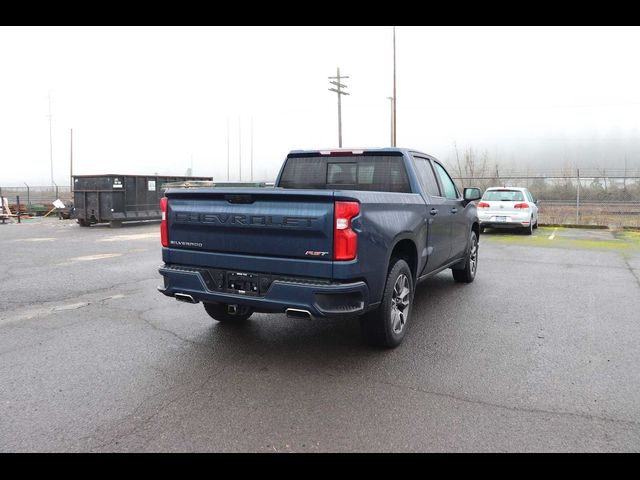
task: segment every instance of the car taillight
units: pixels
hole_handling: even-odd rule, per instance
[[[487,203],[485,202],[482,202],[478,203],[477,207],[480,208],[488,208],[491,206]]]
[[[161,242],[163,247],[169,247],[168,238],[167,212],[168,206],[168,201],[167,197],[162,197],[160,201],[160,205],[162,214],[160,228],[161,238]]]
[[[518,209],[529,209],[529,205],[526,203],[520,203],[513,206],[515,207],[513,208]]]
[[[352,260],[356,257],[357,249],[357,234],[351,228],[351,219],[359,214],[359,202],[343,202],[335,201],[334,218],[334,242],[333,259],[343,261],[348,260]]]

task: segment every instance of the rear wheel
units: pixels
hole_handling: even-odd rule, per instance
[[[204,302],[204,307],[207,313],[215,320],[222,323],[237,323],[245,321],[252,315],[253,311],[252,307],[238,305],[236,308],[236,313],[229,313],[229,305],[224,303]]]
[[[532,235],[533,233],[533,218],[531,218],[531,219],[528,226],[526,228],[525,226],[524,233],[526,235]]]
[[[460,269],[452,269],[453,278],[456,282],[465,283],[470,283],[474,281],[475,275],[477,270],[478,254],[478,239],[476,233],[472,230],[470,238],[470,246],[464,264],[464,268]]]
[[[362,316],[360,320],[362,330],[369,343],[375,346],[387,348],[394,348],[400,345],[406,333],[412,307],[414,285],[411,271],[406,261],[402,259],[394,259],[387,277],[381,305],[377,309]]]
[[[83,219],[78,219],[78,224],[82,227],[89,227],[90,225],[90,223]]]

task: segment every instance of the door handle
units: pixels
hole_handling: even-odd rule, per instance
[[[438,210],[434,208],[433,207],[430,211],[430,214],[435,216],[436,215],[438,214]]]
[[[453,214],[457,213],[458,209],[457,211],[457,208],[453,207],[451,210],[451,211]]]

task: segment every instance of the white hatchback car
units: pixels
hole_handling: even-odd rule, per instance
[[[486,227],[495,228],[520,228],[524,229],[526,234],[531,235],[533,231],[538,225],[538,214],[537,199],[531,194],[527,188],[511,187],[494,187],[487,189],[477,205],[477,212],[482,232]]]

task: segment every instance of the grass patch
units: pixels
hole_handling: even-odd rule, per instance
[[[579,249],[586,250],[619,251],[640,250],[640,232],[622,231],[615,233],[615,237],[611,239],[603,239],[573,238],[569,236],[558,236],[557,234],[563,230],[560,226],[552,228],[546,227],[538,229],[538,232],[532,236],[528,236],[520,234],[488,234],[481,237],[481,241],[485,241],[512,246],[527,246],[551,248]],[[548,238],[555,232],[556,236],[551,240]]]

